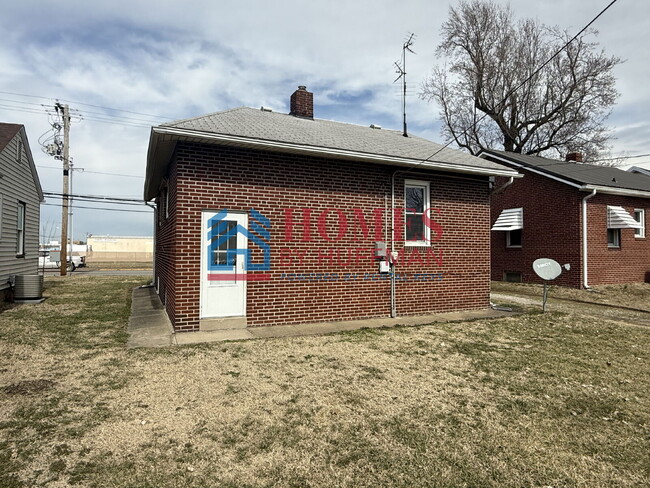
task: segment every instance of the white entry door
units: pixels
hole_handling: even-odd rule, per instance
[[[202,211],[201,281],[200,296],[201,318],[228,317],[241,317],[246,315],[246,260],[248,244],[247,234],[248,216],[244,213],[234,213],[223,210],[219,212],[209,211]]]

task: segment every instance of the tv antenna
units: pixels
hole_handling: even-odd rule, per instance
[[[394,83],[401,79],[403,87],[402,95],[403,115],[403,136],[408,137],[407,129],[406,110],[406,93],[407,89],[406,80],[406,51],[416,54],[411,48],[414,41],[415,35],[414,33],[410,33],[408,39],[403,43],[401,60],[394,63],[398,76],[394,81]]]

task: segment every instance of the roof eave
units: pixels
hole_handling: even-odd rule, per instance
[[[350,160],[407,167],[412,167],[416,166],[420,169],[435,170],[456,173],[490,176],[523,177],[518,171],[507,168],[502,169],[474,167],[439,161],[430,161],[378,154],[366,153],[340,149],[250,138],[225,134],[211,133],[168,127],[152,127],[149,149],[145,187],[145,200],[154,199],[156,190],[150,186],[154,183],[153,173],[156,169],[154,164],[159,158],[157,154],[157,147],[162,136],[168,136],[176,141],[195,141],[208,142],[212,144],[241,147],[279,152],[309,155],[330,158]]]

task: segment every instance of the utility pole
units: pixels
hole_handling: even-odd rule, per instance
[[[69,188],[69,135],[70,123],[69,108],[67,104],[63,105],[57,102],[56,106],[57,112],[61,110],[63,114],[63,126],[64,130],[63,149],[63,184],[61,237],[60,268],[60,276],[66,276],[67,272],[67,258],[68,222]]]

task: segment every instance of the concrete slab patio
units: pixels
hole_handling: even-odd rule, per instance
[[[438,322],[448,322],[505,317],[513,315],[513,312],[509,312],[491,309],[444,313],[422,316],[390,318],[379,318],[334,322],[243,328],[180,333],[175,333],[153,286],[135,288],[133,292],[132,312],[129,322],[128,331],[130,336],[126,347],[159,347],[214,342],[265,338],[319,335],[368,328],[425,325]]]

